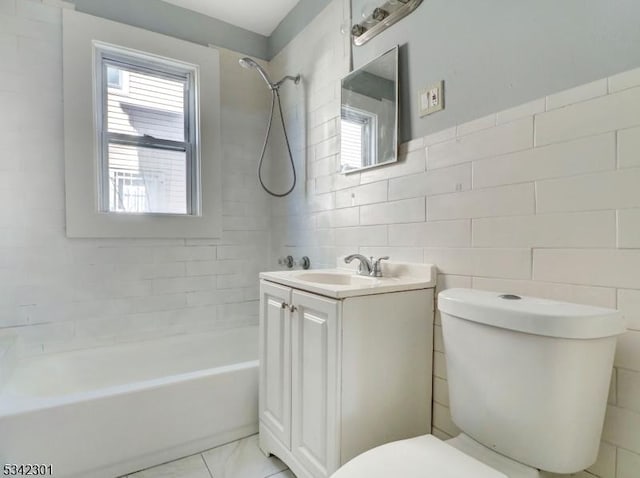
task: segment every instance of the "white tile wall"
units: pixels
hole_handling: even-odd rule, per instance
[[[310,253],[316,265],[334,266],[336,255],[355,252],[435,263],[439,269],[437,291],[452,287],[468,287],[530,295],[607,307],[621,307],[634,330],[620,339],[604,436],[598,461],[579,477],[624,478],[640,476],[640,420],[638,380],[640,369],[640,238],[637,226],[640,198],[640,69],[539,99],[402,145],[400,163],[346,176],[335,174],[334,163],[316,167],[320,174],[313,179],[324,186],[320,195],[335,191],[337,209],[315,212],[308,210],[315,192],[309,189],[302,198],[277,200],[273,210],[287,214],[297,227],[311,232],[305,242],[296,241],[296,234],[272,233],[274,254],[303,250]],[[336,97],[340,78],[348,72],[347,40],[337,28],[348,11],[343,0],[336,0],[272,62],[276,77],[302,65],[314,111],[306,113],[307,122],[325,126],[308,135],[308,150],[337,134],[338,107]],[[445,362],[437,326],[434,359],[434,434],[445,438],[458,432],[449,417]],[[322,61],[315,69],[303,52],[313,50]],[[306,150],[300,154],[308,162],[316,161]],[[297,200],[305,205],[299,210]]]
[[[594,98],[608,94],[608,83],[607,78],[579,86],[557,93],[550,95],[546,98],[546,109],[551,110]]]
[[[618,449],[618,466],[616,478],[634,478],[638,476],[638,470],[640,470],[640,454],[637,454],[624,449]]]
[[[473,162],[473,188],[480,188],[575,175],[598,171],[613,170],[616,166],[616,145],[614,132],[528,150]]]
[[[64,231],[64,168],[62,140],[61,4],[31,0],[0,0],[0,139],[5,147],[0,162],[0,330],[13,329],[20,336],[23,353],[30,354],[142,339],[160,335],[198,332],[203,330],[257,322],[257,271],[266,268],[269,206],[255,179],[255,166],[270,100],[259,78],[238,67],[239,54],[221,50],[224,154],[224,234],[220,240],[67,240]]]
[[[636,167],[640,166],[640,128],[629,128],[618,132],[618,168]]]

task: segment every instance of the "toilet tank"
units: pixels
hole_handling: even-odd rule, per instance
[[[556,473],[571,473],[583,470],[596,462],[609,389],[617,336],[625,331],[623,316],[615,310],[547,300],[466,289],[449,289],[438,294],[438,307],[441,313],[452,420],[462,431],[487,447],[529,466]]]

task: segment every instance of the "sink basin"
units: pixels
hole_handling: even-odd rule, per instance
[[[309,282],[324,284],[343,285],[349,285],[357,283],[360,284],[371,282],[377,279],[368,277],[355,275],[351,273],[344,273],[336,272],[332,273],[328,272],[309,272],[307,273],[303,273],[296,276],[298,280]]]
[[[435,288],[435,266],[428,264],[413,264],[389,261],[383,264],[383,277],[378,278],[358,275],[355,269],[338,268],[334,269],[299,270],[264,272],[260,273],[261,279],[313,293],[337,299],[428,288]],[[339,259],[338,264],[344,264],[344,259]]]

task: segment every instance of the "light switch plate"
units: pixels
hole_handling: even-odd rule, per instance
[[[439,82],[419,91],[419,101],[420,117],[423,117],[444,109],[444,81]]]

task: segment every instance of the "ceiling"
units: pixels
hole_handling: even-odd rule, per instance
[[[164,1],[187,9],[192,10],[237,26],[269,37],[278,25],[298,2],[298,0],[164,0]]]

